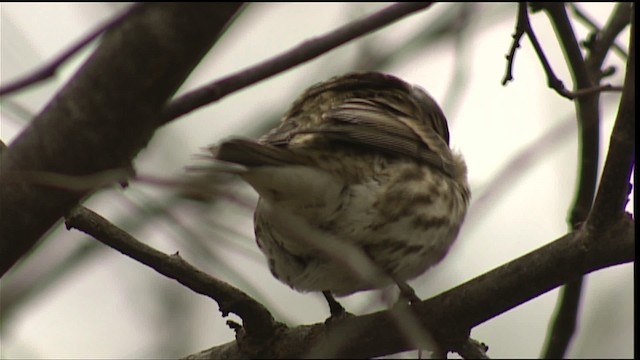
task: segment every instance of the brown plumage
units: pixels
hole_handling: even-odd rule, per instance
[[[466,178],[466,166],[461,157],[450,150],[447,121],[437,103],[423,90],[390,75],[368,72],[347,74],[313,86],[303,93],[284,116],[281,124],[257,141],[238,138],[225,141],[210,149],[215,159],[240,165],[239,175],[261,195],[254,215],[257,244],[265,255],[274,276],[298,291],[322,291],[328,299],[334,315],[343,310],[329,294],[346,295],[357,291],[381,287],[396,282],[407,297],[412,296],[405,281],[421,274],[443,258],[456,237],[466,212],[470,195]]]

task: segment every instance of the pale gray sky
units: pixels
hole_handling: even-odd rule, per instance
[[[505,87],[501,85],[515,22],[516,4],[481,3],[462,56],[450,42],[421,51],[383,69],[428,90],[443,106],[449,120],[452,146],[464,154],[475,201],[511,159],[557,127],[568,134],[561,140],[543,147],[544,157],[532,157],[532,163],[497,196],[476,209],[472,202],[468,220],[448,257],[433,270],[411,282],[421,298],[435,295],[537,248],[567,232],[566,217],[575,188],[577,146],[573,104],[547,88],[544,73],[527,39],[523,38],[514,69],[515,80]],[[72,273],[24,306],[1,327],[2,358],[160,357],[185,355],[234,339],[212,301],[193,293],[109,248],[86,261]],[[315,82],[352,70],[359,48],[352,44],[235,94],[177,120],[161,130],[136,160],[138,173],[168,178],[182,175],[200,149],[227,136],[243,134],[267,114],[281,114],[296,95]],[[207,263],[169,221],[160,219],[133,232],[138,238],[169,254],[178,251],[189,261],[266,301],[269,307],[298,324],[322,321],[329,315],[323,300],[318,295],[296,293],[272,277],[253,243],[252,210],[225,203],[203,217],[218,227],[208,232],[201,222],[202,210],[181,206],[171,212],[189,229],[215,242],[220,261]],[[310,3],[259,3],[251,6],[192,74],[183,90],[195,87],[262,61],[311,37],[321,35],[359,15],[370,13],[386,4]],[[95,3],[1,3],[1,78],[4,83],[48,60],[123,6]],[[607,269],[587,277],[578,332],[568,357],[633,357],[633,269],[631,264]],[[556,301],[557,289],[473,329],[472,337],[490,345],[490,357],[538,357]],[[166,198],[167,191],[145,184],[134,184],[129,190],[107,190],[89,199],[88,205],[116,223],[141,214],[135,204]],[[450,4],[440,4],[365,38],[372,52],[391,47],[443,13]],[[38,112],[85,58],[87,50],[66,65],[58,78],[9,98],[32,112]],[[533,14],[532,23],[558,76],[570,87],[571,81],[553,31],[544,14]],[[35,255],[65,253],[89,240],[60,226]],[[7,144],[26,123],[4,102],[0,116],[0,138]],[[340,299],[350,312],[364,313],[379,309],[378,292],[367,292]],[[607,93],[603,97],[602,154],[604,158],[619,96]],[[464,77],[460,92],[446,100],[457,59],[463,57]],[[602,25],[613,4],[581,4]],[[177,331],[189,332],[188,343],[174,355],[167,345]],[[218,262],[223,260],[246,279],[241,283]],[[235,190],[253,202],[257,196],[246,186]],[[620,85],[624,72],[621,68],[609,81]],[[628,29],[617,42],[627,47]],[[577,23],[576,30],[583,39],[588,32]],[[614,55],[608,61],[619,65],[622,61]],[[220,230],[220,223],[236,230]],[[247,250],[240,253],[233,244]]]

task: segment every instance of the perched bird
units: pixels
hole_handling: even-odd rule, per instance
[[[386,286],[395,282],[409,301],[418,299],[405,281],[421,274],[444,257],[457,236],[470,200],[466,166],[461,156],[449,149],[449,133],[446,118],[436,102],[422,89],[393,76],[375,72],[345,74],[312,86],[295,101],[278,126],[257,141],[241,138],[232,138],[210,148],[213,159],[235,164],[236,172],[260,194],[253,221],[257,244],[266,257],[272,274],[297,291],[322,291],[329,304],[332,316],[343,314],[345,309],[332,297]]]

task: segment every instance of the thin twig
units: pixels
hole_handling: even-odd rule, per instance
[[[82,206],[77,206],[66,218],[66,225],[68,229],[75,228],[92,236],[105,244],[150,267],[162,274],[177,281],[196,292],[209,297],[217,302],[223,315],[233,312],[242,318],[247,334],[256,340],[273,335],[279,325],[273,318],[269,311],[261,304],[242,291],[195,268],[180,257],[178,253],[170,256],[158,251],[139,241],[123,230],[117,227],[96,213]]]
[[[615,41],[618,36],[630,22],[630,4],[626,3],[616,4],[606,24],[597,34],[589,44],[588,49],[588,54],[586,60],[587,67],[593,76],[597,76],[594,82],[599,82],[600,78],[607,76],[606,71],[601,70],[602,66],[610,48],[615,47]]]
[[[579,306],[581,299],[583,282],[584,278],[582,276],[569,282],[561,288],[558,298],[558,303],[554,318],[550,325],[547,336],[547,343],[543,358],[546,359],[559,359],[564,358],[571,340],[575,332]]]
[[[54,76],[62,65],[83,48],[89,44],[109,29],[116,25],[128,17],[133,10],[142,6],[141,4],[136,4],[108,20],[104,23],[99,25],[95,30],[86,35],[76,43],[65,50],[63,52],[40,68],[6,85],[0,87],[0,97],[25,88],[29,86]]]
[[[579,7],[575,3],[569,2],[568,5],[574,15],[591,29],[593,33],[598,34],[598,38],[603,38],[603,32],[595,22]],[[619,56],[625,59],[628,57],[628,53],[617,43],[614,41],[609,45]],[[624,8],[629,6],[623,3],[618,3],[614,10],[612,18],[617,14],[623,15],[620,10],[625,11],[627,20],[629,16],[628,8],[626,9]]]
[[[245,269],[237,269],[230,264],[236,259],[225,257],[217,251],[222,247],[226,248],[230,246],[235,255],[242,255],[255,262],[264,265],[263,258],[255,246],[250,250],[240,242],[232,240],[220,235],[219,231],[228,232],[237,231],[214,220],[204,212],[199,212],[193,223],[198,223],[216,230],[216,234],[203,234],[193,227],[183,223],[182,218],[172,211],[180,203],[181,199],[171,195],[167,198],[161,200],[136,189],[127,190],[127,197],[122,191],[115,194],[137,211],[135,215],[123,218],[126,224],[128,219],[137,219],[137,225],[157,221],[165,224],[173,231],[173,235],[168,235],[183,246],[187,254],[197,257],[191,261],[202,260],[211,265],[211,270],[220,269],[225,272],[225,276],[228,281],[250,293],[259,301],[269,308],[269,303],[265,303],[264,291],[259,289],[247,279],[248,275],[241,271]],[[276,309],[270,308],[272,315],[281,322],[288,323],[294,323],[288,314]],[[246,240],[254,246],[254,238]],[[235,232],[234,237],[247,235]]]
[[[608,92],[623,92],[623,86],[614,86],[610,84],[606,84],[604,85],[597,85],[589,88],[583,89],[579,89],[572,92],[572,97],[577,98],[597,93]]]
[[[544,3],[544,9],[547,13],[555,29],[557,36],[561,42],[561,46],[564,51],[572,75],[574,79],[574,88],[577,90],[589,89],[595,85],[592,79],[589,75],[578,41],[565,8],[564,3]]]
[[[424,3],[405,3],[395,4],[364,18],[349,23],[325,35],[307,40],[292,49],[265,61],[210,83],[200,88],[185,94],[172,101],[165,109],[158,120],[159,124],[165,124],[185,114],[205,105],[216,101],[229,94],[315,58],[349,41],[381,28],[415,12],[429,7],[432,3],[426,2]]]
[[[522,37],[525,33],[524,24],[524,20],[526,12],[526,3],[518,3],[518,15],[517,19],[515,32],[512,36],[513,40],[508,54],[506,55],[507,63],[507,69],[504,77],[502,81],[502,86],[506,85],[509,81],[513,80],[513,66],[515,59],[516,49],[520,47],[520,41]]]
[[[530,40],[537,56],[544,69],[547,79],[547,85],[554,90],[560,95],[571,100],[588,95],[593,93],[605,91],[614,91],[619,88],[610,85],[598,86],[589,86],[585,87],[577,84],[578,91],[570,91],[565,87],[563,82],[557,77],[544,52],[530,23],[526,2],[520,2],[518,6],[518,15],[515,32],[513,35],[513,41],[509,52],[506,56],[507,62],[507,69],[504,77],[502,81],[502,85],[506,85],[509,81],[513,80],[513,74],[512,70],[515,57],[516,49],[520,47],[520,40],[525,33]],[[583,61],[581,55],[579,60]],[[568,56],[572,58],[573,54]]]
[[[516,49],[520,47],[519,42],[522,36],[526,34],[530,40],[547,76],[547,83],[549,87],[553,89],[562,96],[572,100],[574,96],[565,87],[563,83],[555,74],[531,26],[526,2],[520,2],[518,5],[518,16],[516,26],[516,31],[513,37],[514,40],[509,55],[506,56],[508,61],[507,72],[502,83],[504,85],[509,81],[513,79],[512,70]]]
[[[560,95],[569,99],[573,99],[573,96],[570,91],[565,88],[564,84],[555,74],[530,24],[526,3],[520,7],[524,8],[523,12],[525,32],[530,40],[547,76],[547,85],[556,91]]]

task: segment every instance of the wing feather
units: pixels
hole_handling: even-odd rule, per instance
[[[411,157],[419,161],[425,162],[451,175],[453,159],[445,158],[438,154],[449,154],[447,143],[432,129],[421,127],[420,124],[430,123],[423,120],[416,121],[412,117],[415,111],[410,109],[405,109],[401,106],[373,99],[353,98],[346,100],[322,114],[324,121],[316,125],[298,126],[294,121],[288,123],[289,129],[280,128],[277,132],[269,135],[264,141],[272,145],[280,146],[289,144],[297,135],[314,134],[331,141],[339,141],[381,152]]]

